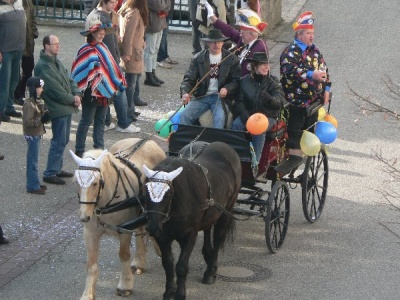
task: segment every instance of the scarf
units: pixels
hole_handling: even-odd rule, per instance
[[[126,88],[126,81],[123,74],[113,58],[107,47],[104,43],[94,44],[85,43],[78,51],[77,56],[72,65],[71,72],[71,77],[77,84],[79,89],[84,92],[90,83],[91,89],[91,95],[100,98],[104,97],[109,99],[110,98],[119,91],[123,92]]]

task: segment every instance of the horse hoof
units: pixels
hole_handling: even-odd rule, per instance
[[[116,293],[118,296],[127,297],[131,295],[132,295],[133,291],[134,290],[130,290],[124,289],[125,290],[118,289],[117,288]]]
[[[144,273],[144,269],[143,268],[139,268],[135,266],[131,266],[132,273],[136,275],[142,275],[140,274]]]
[[[214,284],[216,280],[216,276],[206,276],[206,274],[203,278],[202,283],[205,284]]]

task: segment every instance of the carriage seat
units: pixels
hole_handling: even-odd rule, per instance
[[[267,141],[268,140],[273,140],[277,138],[279,139],[282,138],[286,131],[286,123],[282,120],[278,120],[276,124],[270,129],[272,130],[267,131],[265,135]]]
[[[200,125],[204,127],[213,127],[213,119],[212,112],[213,111],[209,110],[204,113],[204,114],[200,116],[199,121]],[[233,121],[233,115],[230,110],[228,105],[225,104],[226,109],[228,116],[224,116],[226,117],[226,129],[230,129]]]

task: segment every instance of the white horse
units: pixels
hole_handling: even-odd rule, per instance
[[[132,234],[126,233],[118,234],[116,230],[118,225],[137,218],[140,213],[140,205],[136,205],[109,213],[107,211],[117,209],[118,205],[123,206],[133,200],[137,200],[140,194],[140,189],[145,177],[141,168],[145,164],[153,167],[166,158],[164,151],[153,141],[149,140],[145,141],[135,138],[118,141],[110,149],[110,153],[106,150],[92,150],[84,153],[83,158],[78,157],[70,150],[72,156],[78,165],[78,169],[75,172],[75,177],[79,184],[80,219],[84,224],[84,233],[87,255],[87,272],[86,285],[81,300],[95,299],[95,287],[99,272],[98,262],[100,238],[104,234],[110,234],[119,238],[120,244],[119,255],[122,267],[116,294],[120,296],[130,296],[133,291],[134,278],[132,270],[137,274],[141,274],[146,266],[146,254],[145,231],[144,226],[135,229],[136,245],[136,251],[131,270],[130,247]]]

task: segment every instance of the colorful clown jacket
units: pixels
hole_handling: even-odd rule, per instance
[[[280,59],[280,66],[281,82],[287,101],[294,105],[306,108],[314,101],[323,99],[325,90],[329,91],[331,83],[329,77],[329,73],[322,55],[315,45],[305,47],[305,46],[296,40],[283,50]],[[312,79],[312,72],[319,69],[324,69],[327,73],[327,78],[326,82],[320,82]]]

